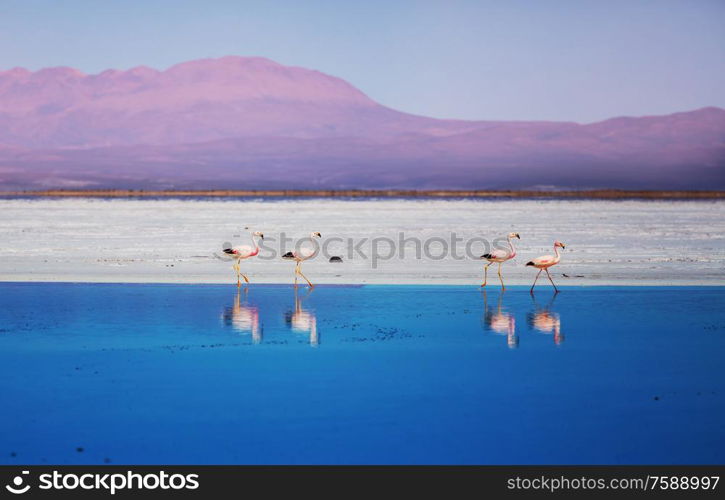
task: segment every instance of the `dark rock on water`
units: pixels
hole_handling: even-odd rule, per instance
[[[329,260],[330,263],[342,263],[343,261],[341,257],[339,256],[331,256]]]

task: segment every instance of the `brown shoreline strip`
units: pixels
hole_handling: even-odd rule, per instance
[[[320,198],[538,198],[611,199],[725,199],[725,191],[665,191],[643,190],[615,190],[611,189],[595,190],[541,191],[523,190],[364,190],[117,190],[63,190],[17,191],[0,192],[0,198],[15,197],[68,197],[91,198],[185,198],[189,197],[228,198],[293,198],[297,197]]]

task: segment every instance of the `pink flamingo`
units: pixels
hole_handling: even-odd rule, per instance
[[[548,268],[559,263],[561,257],[559,253],[559,248],[565,249],[565,245],[558,241],[554,241],[554,248],[555,256],[547,255],[538,257],[528,262],[525,266],[532,266],[538,268],[539,272],[536,277],[530,291],[532,294],[535,285],[542,270],[546,271],[546,273],[556,293],[558,293],[558,290],[553,281],[548,270]]]
[[[241,286],[240,276],[244,278],[245,281],[248,285],[249,281],[247,276],[240,272],[240,261],[256,256],[260,252],[259,242],[255,240],[255,237],[259,237],[261,241],[265,238],[262,233],[257,231],[251,234],[252,245],[241,245],[232,247],[230,243],[225,243],[223,247],[223,252],[235,260],[233,267],[237,275],[237,287]]]
[[[319,245],[315,244],[313,249],[307,248],[300,248],[299,251],[292,251],[285,253],[282,257],[283,259],[296,261],[294,284],[295,288],[297,285],[298,276],[301,276],[308,284],[311,289],[314,286],[301,271],[301,263],[315,257],[319,251]],[[314,238],[321,238],[321,232],[313,232],[309,235],[314,244]]]
[[[516,255],[516,251],[512,241],[512,238],[520,239],[520,234],[511,232],[507,237],[507,239],[510,249],[496,249],[489,253],[482,255],[481,258],[490,261],[484,268],[484,283],[480,286],[485,287],[487,284],[487,270],[489,266],[495,262],[499,263],[498,272],[503,291],[505,288],[501,273],[501,266],[503,262],[513,259]]]

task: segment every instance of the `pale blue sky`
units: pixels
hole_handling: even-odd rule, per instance
[[[65,64],[89,72],[146,65],[162,69],[185,60],[234,54],[264,56],[284,64],[313,68],[345,79],[379,102],[402,111],[445,118],[570,120],[588,122],[620,115],[661,114],[712,105],[725,107],[725,0],[606,0],[395,1],[299,1],[149,0],[138,1],[84,0],[0,0],[0,69],[22,66],[31,69]]]

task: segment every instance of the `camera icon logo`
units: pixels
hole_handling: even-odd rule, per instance
[[[12,481],[12,485],[6,485],[6,489],[10,492],[14,494],[24,494],[30,489],[30,485],[23,486],[24,478],[23,476],[29,474],[29,471],[25,470],[19,475],[14,477]]]

